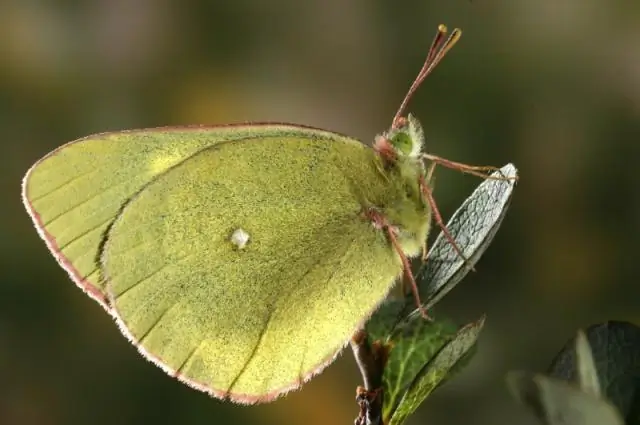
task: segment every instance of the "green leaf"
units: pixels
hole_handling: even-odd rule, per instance
[[[382,410],[385,424],[401,424],[435,388],[449,378],[470,359],[484,319],[465,327],[455,334],[455,328],[443,319],[430,324],[419,314],[413,296],[409,294],[402,299],[390,298],[375,312],[365,326],[367,338],[351,344],[363,376],[365,385],[374,386],[367,391],[376,391],[375,386],[382,382],[384,391],[382,405],[374,403],[368,411],[375,417]],[[516,181],[488,179],[481,183],[454,214],[447,226],[471,263],[475,264],[487,248],[505,216]],[[455,252],[441,232],[436,239],[429,253],[428,259],[415,273],[422,301],[430,308],[462,279],[471,268]],[[391,343],[392,348],[388,353],[387,363],[380,366],[372,352],[380,353],[371,349],[370,342]],[[512,164],[507,164],[492,176],[516,177],[518,172]]]
[[[433,390],[440,385],[456,371],[456,366],[465,359],[470,351],[475,345],[480,332],[484,324],[484,317],[479,320],[460,329],[452,338],[445,342],[433,357],[429,356],[420,356],[426,361],[406,387],[401,396],[399,403],[395,407],[387,398],[384,403],[389,403],[389,407],[384,407],[382,412],[388,412],[383,415],[384,423],[390,425],[401,425],[420,405],[430,394]],[[398,357],[406,359],[416,356],[416,352]],[[388,369],[393,368],[397,370],[398,365],[389,365]],[[398,382],[404,380],[400,378],[394,382]],[[421,318],[422,323],[429,324]],[[391,371],[389,377],[395,376]],[[412,367],[416,367],[411,360]]]
[[[423,368],[440,349],[456,335],[457,326],[448,320],[429,322],[420,317],[397,328],[385,338],[380,338],[372,335],[373,340],[380,340],[390,348],[389,356],[383,374],[384,401],[383,406],[383,418],[388,418],[409,386],[420,373]]]
[[[586,340],[591,348],[593,358],[602,394],[614,404],[625,418],[626,425],[640,425],[640,328],[632,323],[620,321],[608,321],[588,327],[585,332]],[[577,361],[575,351],[576,340],[573,338],[565,344],[552,363],[549,372],[551,376],[575,383],[579,382]]]
[[[503,180],[487,179],[480,184],[458,209],[447,224],[450,233],[468,260],[468,264],[457,254],[442,232],[438,236],[429,252],[427,260],[416,275],[420,297],[427,309],[434,305],[447,293],[456,286],[477,262],[492,241],[506,214],[516,184],[516,180]],[[491,176],[517,177],[517,169],[511,164],[507,164],[498,171]]]
[[[392,299],[394,298],[386,300],[372,316],[366,324],[365,328],[369,336],[371,341],[382,340],[386,340],[390,335],[402,321],[402,316],[406,303],[405,299]]]
[[[507,377],[508,386],[512,393],[520,403],[527,407],[546,425],[623,425],[624,423],[617,409],[611,403],[588,392],[583,391],[576,385],[560,380],[542,375],[519,372],[510,372]]]
[[[475,264],[488,247],[501,224],[508,208],[516,182],[512,180],[502,180],[488,179],[483,181],[455,212],[447,224],[449,230],[471,263]],[[414,273],[419,287],[420,296],[427,309],[431,307],[456,285],[471,270],[454,250],[448,240],[440,233],[429,251],[427,261]],[[412,294],[408,294],[403,303],[394,298],[387,301],[374,313],[367,324],[367,328],[386,329],[390,332],[403,320],[408,319],[407,314],[416,308],[416,304]],[[493,176],[517,177],[517,169],[510,163],[501,168],[499,172],[493,172]],[[416,309],[411,317],[420,313]]]
[[[585,392],[588,392],[597,397],[601,397],[601,389],[597,371],[594,360],[591,348],[583,331],[580,330],[577,335],[576,340],[576,346],[575,351],[577,360],[578,380],[580,389]]]

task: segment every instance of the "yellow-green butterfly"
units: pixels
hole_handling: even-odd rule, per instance
[[[98,134],[68,143],[39,160],[27,173],[23,182],[23,199],[38,231],[55,257],[78,285],[115,317],[120,328],[144,356],[173,376],[198,389],[218,397],[244,403],[267,402],[307,381],[334,360],[356,328],[369,317],[403,273],[413,282],[407,259],[423,251],[434,206],[429,185],[432,168],[426,170],[424,159],[474,173],[480,169],[453,163],[422,153],[423,132],[416,118],[401,116],[411,95],[461,35],[457,29],[447,39],[442,25],[422,69],[403,102],[389,131],[377,137],[372,148],[352,138],[327,131],[289,124],[254,124],[158,128]]]

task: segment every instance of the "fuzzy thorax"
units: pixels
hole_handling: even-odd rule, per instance
[[[384,173],[392,186],[389,192],[394,194],[382,209],[383,215],[391,226],[395,227],[399,244],[404,254],[410,257],[417,256],[422,250],[428,234],[431,215],[431,211],[428,201],[424,198],[420,183],[421,178],[425,176],[425,167],[420,157],[424,141],[424,135],[421,124],[410,114],[398,128],[392,128],[385,133],[377,137],[374,147],[384,162]]]

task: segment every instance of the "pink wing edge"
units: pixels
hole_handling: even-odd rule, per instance
[[[143,357],[164,371],[168,375],[177,379],[188,386],[222,400],[228,400],[241,404],[255,404],[271,402],[291,391],[298,389],[304,384],[320,373],[337,359],[344,349],[349,343],[349,339],[333,353],[319,363],[317,367],[290,384],[266,394],[258,395],[236,393],[216,389],[186,377],[176,370],[166,365],[163,361],[146,350],[129,331],[127,325],[117,312],[115,308],[111,308],[109,300],[93,285],[86,281],[61,252],[53,236],[46,231],[39,214],[33,207],[28,197],[27,190],[28,181],[32,171],[43,161],[69,145],[88,139],[114,134],[133,133],[137,132],[203,130],[221,128],[233,128],[253,126],[274,126],[310,130],[350,139],[354,138],[333,131],[320,129],[316,127],[282,122],[246,122],[217,125],[201,125],[169,126],[97,133],[69,142],[57,148],[36,162],[27,172],[22,181],[22,201],[39,235],[62,268],[66,271],[75,284],[85,293],[103,307],[115,320],[121,333],[134,345]],[[383,297],[360,322],[353,333],[362,328],[371,315],[375,312],[386,297]],[[394,286],[390,283],[389,290]]]
[[[116,308],[112,308],[109,312],[115,320],[121,332],[137,349],[141,355],[161,369],[167,374],[192,388],[208,394],[213,397],[223,400],[228,400],[240,404],[248,405],[272,402],[290,392],[298,389],[304,384],[320,373],[338,358],[350,341],[348,337],[343,345],[338,347],[335,352],[329,355],[314,368],[307,373],[298,377],[296,381],[268,393],[259,395],[251,394],[236,393],[226,390],[219,390],[197,381],[190,379],[183,375],[177,370],[167,365],[159,358],[146,350],[129,331],[125,322],[118,313]],[[371,316],[386,299],[386,294],[361,320],[350,335],[352,335],[360,329],[362,329]],[[389,284],[388,292],[393,288],[395,281]],[[108,291],[110,300],[114,296]]]
[[[117,131],[110,131],[97,133],[74,140],[59,147],[47,154],[32,165],[25,175],[22,181],[22,200],[25,207],[32,220],[39,235],[45,242],[47,247],[60,265],[68,274],[72,280],[80,289],[104,308],[107,312],[112,313],[108,301],[100,290],[83,278],[63,254],[57,245],[54,237],[45,230],[40,216],[31,203],[27,193],[27,184],[33,170],[43,161],[50,157],[55,155],[61,150],[73,144],[89,139],[116,134],[143,132],[184,131],[213,130],[224,128],[236,128],[258,126],[284,127],[284,128],[309,130],[346,138],[350,137],[333,131],[320,129],[315,127],[282,122],[242,122],[218,125],[199,125],[167,126],[148,128]]]

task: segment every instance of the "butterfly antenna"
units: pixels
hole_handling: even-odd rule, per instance
[[[452,31],[449,37],[445,38],[448,31],[446,26],[441,24],[438,28],[438,32],[434,38],[428,52],[427,57],[418,75],[410,87],[407,93],[395,115],[392,122],[392,128],[396,128],[400,127],[403,121],[402,117],[410,100],[415,92],[425,79],[442,60],[446,54],[457,42],[462,34],[461,30],[457,28]]]

